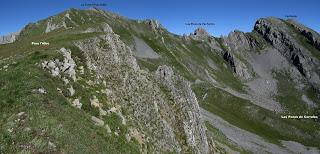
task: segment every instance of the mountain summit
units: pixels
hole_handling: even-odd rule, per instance
[[[193,35],[201,37],[205,37],[209,36],[209,33],[203,28],[200,27],[198,28],[194,31]]]
[[[202,153],[320,153],[319,149],[320,137],[319,133],[320,99],[320,63],[319,34],[311,29],[295,21],[271,17],[258,19],[252,32],[246,33],[236,30],[225,36],[219,38],[211,36],[202,28],[197,28],[193,34],[181,36],[170,33],[157,20],[134,20],[96,8],[87,10],[70,9],[61,13],[27,25],[15,37],[2,37],[0,48],[0,153]]]

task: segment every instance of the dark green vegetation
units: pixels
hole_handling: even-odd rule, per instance
[[[318,143],[320,142],[320,138],[316,134],[320,127],[319,123],[315,123],[311,120],[305,120],[281,119],[279,114],[275,114],[267,110],[252,104],[248,101],[242,99],[227,93],[221,90],[208,85],[204,83],[202,84],[198,84],[193,87],[194,91],[199,98],[202,98],[207,92],[207,97],[203,100],[199,99],[200,106],[209,111],[221,117],[225,120],[234,125],[238,127],[254,133],[264,138],[273,143],[280,144],[279,140],[290,140],[299,142],[305,145],[313,146],[318,147]]]

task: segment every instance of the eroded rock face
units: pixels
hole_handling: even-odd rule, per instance
[[[174,151],[179,153],[191,150],[197,153],[208,153],[208,145],[203,124],[200,120],[199,106],[195,96],[190,87],[189,83],[181,77],[176,77],[171,69],[163,66],[165,73],[160,71],[154,74],[140,69],[136,61],[130,48],[120,40],[119,36],[110,31],[104,35],[75,43],[83,53],[87,61],[88,68],[97,73],[97,80],[105,80],[105,85],[111,93],[107,96],[110,101],[117,103],[118,107],[116,112],[122,108],[127,109],[128,115],[123,115],[120,117],[126,117],[136,124],[138,131],[146,136],[141,144],[150,144],[153,146],[149,150],[163,152]],[[183,109],[179,110],[179,116],[172,105],[177,104]],[[170,94],[163,90],[160,86],[164,86],[170,90]],[[184,135],[177,136],[176,134],[184,131]],[[162,75],[165,79],[165,81],[158,80]],[[171,101],[169,97],[175,98]],[[168,83],[175,83],[173,86]],[[184,143],[188,143],[187,147]]]
[[[293,20],[289,20],[287,21],[295,27],[293,28],[295,28],[304,36],[309,40],[311,45],[312,45],[319,50],[320,50],[320,35],[316,32],[309,28],[308,28],[301,24]]]
[[[71,51],[64,48],[62,48],[61,47],[60,52],[63,54],[64,58],[63,62],[60,68],[60,70],[66,74],[72,79],[75,81],[76,79],[76,64],[72,57],[71,56]]]
[[[15,32],[17,33],[12,33],[8,35],[4,36],[0,36],[0,44],[3,44],[12,43],[17,40],[18,37],[20,32]]]
[[[150,19],[143,21],[150,25],[153,30],[155,30],[159,28],[160,28],[160,24],[159,21],[155,20],[148,20]]]
[[[191,89],[190,83],[182,77],[178,75],[174,75],[173,71],[169,66],[163,65],[164,66],[159,66],[156,72],[156,76],[160,83],[165,85],[169,90],[171,95],[175,101],[175,105],[179,105],[180,110],[176,111],[183,115],[176,116],[176,118],[186,117],[183,120],[183,129],[186,136],[187,142],[189,146],[193,147],[196,151],[196,153],[209,153],[209,148],[207,138],[205,132],[205,128],[202,121],[200,117],[200,111],[197,99],[195,95]]]
[[[45,69],[48,69],[54,77],[59,76],[65,75],[70,78],[74,81],[76,80],[76,64],[72,57],[71,56],[71,51],[64,48],[62,48],[58,51],[63,55],[64,58],[62,62],[58,59],[53,60],[45,61],[41,63],[41,67]],[[68,79],[63,79],[66,80]],[[66,82],[67,83],[70,81]]]
[[[235,30],[236,31],[232,32],[227,36],[223,36],[221,39],[222,46],[224,46],[224,51],[222,52],[223,58],[226,62],[227,61],[232,70],[238,78],[239,77],[241,80],[246,81],[252,79],[253,75],[251,70],[249,66],[247,66],[246,61],[242,61],[248,58],[249,52],[253,50],[257,50],[258,46],[257,45],[257,41],[245,33]]]
[[[228,52],[224,52],[226,53],[223,55],[224,60],[228,62],[234,73],[236,73],[236,71],[234,59],[232,55]]]
[[[319,77],[319,68],[315,67],[319,65],[318,59],[313,56],[305,47],[300,44],[298,38],[292,36],[294,32],[289,28],[285,22],[279,19],[275,18],[268,18],[264,19],[259,19],[254,26],[254,30],[259,33],[288,59],[310,83],[314,85],[319,88],[319,80],[316,79]],[[307,34],[309,39],[313,39],[311,35]],[[316,43],[316,40],[314,40],[314,43]],[[301,31],[303,31],[300,26]],[[308,33],[307,31],[304,32]]]
[[[155,33],[155,34],[159,34],[163,33],[163,29],[164,29],[158,20],[151,19],[148,19],[144,20],[139,20],[138,23],[143,23],[147,25],[149,29],[150,27],[151,31]]]
[[[252,77],[251,72],[250,74],[249,70],[245,64],[238,59],[234,57],[231,53],[227,52],[225,52],[223,56],[224,60],[227,61],[230,66],[232,70],[240,79],[247,80],[251,79]]]
[[[158,86],[151,81],[148,73],[141,70],[132,54],[131,49],[122,42],[117,35],[111,32],[104,35],[76,43],[86,57],[88,68],[97,73],[97,75],[109,80],[105,80],[106,85],[112,94],[108,95],[108,99],[113,102],[116,102],[120,107],[125,107],[129,114],[129,119],[133,119],[139,130],[148,136],[144,142],[153,145],[153,151],[181,151],[180,145],[176,139],[172,127],[158,112],[154,104],[158,104],[159,108],[168,108]],[[98,45],[104,41],[105,46],[100,46]]]
[[[210,46],[212,52],[218,52],[219,54],[223,53],[223,50],[219,42],[217,41],[218,39],[210,35],[204,28],[200,27],[194,31],[194,32],[187,36],[186,34],[185,34],[181,37],[189,43],[192,43],[190,42],[192,39],[195,40],[205,42],[203,43],[209,46]]]
[[[209,37],[210,36],[208,32],[203,28],[199,27],[200,28],[197,28],[191,36],[193,37],[200,38],[204,39]]]
[[[52,31],[63,27],[66,28],[67,28],[66,23],[65,22],[57,23],[52,22],[52,18],[47,22],[47,26],[45,32],[46,33],[48,33]]]
[[[240,53],[243,51],[253,50],[257,48],[257,44],[256,40],[253,39],[243,32],[236,30],[230,33],[229,33],[227,37],[222,37],[222,40],[225,45],[232,50],[236,52]]]

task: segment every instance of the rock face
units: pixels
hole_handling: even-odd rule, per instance
[[[209,153],[209,148],[208,143],[203,122],[200,117],[200,110],[197,99],[191,88],[191,86],[189,82],[183,78],[179,76],[174,75],[173,70],[169,67],[164,65],[159,67],[156,72],[156,76],[158,80],[168,88],[175,102],[175,105],[178,105],[180,109],[179,111],[182,115],[176,116],[176,118],[186,117],[184,119],[180,119],[183,121],[183,127],[186,137],[188,145],[192,147],[197,150],[196,153]]]
[[[209,35],[209,33],[203,28],[200,27],[196,29],[193,34],[194,36],[203,37],[208,37]]]
[[[45,69],[49,69],[52,75],[52,76],[57,77],[55,76],[60,76],[63,74],[70,78],[74,81],[76,80],[76,64],[72,57],[71,56],[71,51],[64,48],[62,48],[58,51],[63,55],[64,58],[63,61],[58,60],[60,59],[45,61],[41,63],[41,67]]]
[[[240,78],[244,80],[248,80],[252,78],[252,76],[249,71],[246,65],[238,59],[234,57],[231,53],[227,51],[227,52],[224,53],[223,57],[225,61],[227,61],[231,68],[234,73]]]
[[[76,64],[72,57],[71,56],[71,51],[69,50],[64,49],[66,48],[61,48],[60,51],[63,55],[64,57],[64,59],[60,69],[63,73],[67,74],[69,78],[70,77],[74,82],[76,79]]]
[[[224,52],[226,53],[223,55],[224,60],[228,62],[234,73],[236,73],[236,69],[234,59],[232,55],[228,52]]]
[[[271,144],[258,132],[249,132],[247,124],[255,123],[254,127],[270,129],[270,133],[284,133],[284,137],[303,138],[300,142],[311,139],[319,142],[318,133],[304,133],[300,126],[282,122],[277,113],[296,112],[284,105],[299,106],[308,105],[304,110],[308,114],[319,108],[319,94],[314,87],[320,84],[319,73],[319,33],[293,21],[286,21],[274,18],[258,19],[253,32],[245,33],[237,30],[219,38],[211,36],[205,29],[199,28],[189,35],[179,36],[169,33],[155,20],[133,21],[95,8],[91,10],[71,10],[27,26],[19,37],[24,41],[39,35],[45,39],[56,40],[57,44],[27,55],[32,60],[40,60],[35,63],[44,69],[31,69],[44,76],[34,75],[36,80],[30,81],[49,81],[46,87],[33,87],[31,96],[39,99],[43,112],[47,112],[43,106],[49,105],[55,107],[67,107],[58,101],[63,100],[73,106],[64,111],[72,111],[71,121],[77,127],[81,124],[90,124],[81,135],[88,135],[84,132],[98,136],[102,140],[94,140],[94,144],[108,138],[125,139],[119,144],[134,145],[142,153],[225,153],[224,148],[232,148],[230,153],[236,153],[233,148],[220,142],[214,128],[219,129],[232,143],[251,152],[260,153],[262,148],[271,153],[280,153],[282,148]],[[14,73],[13,69],[24,71],[20,61],[10,64],[0,59],[0,73]],[[98,146],[106,147],[126,149],[112,141]],[[10,74],[0,81],[0,85],[6,88],[7,78],[11,78]],[[58,120],[61,130],[70,123]],[[294,148],[293,143],[285,143],[293,151],[305,152]],[[67,147],[55,142],[57,151]],[[59,99],[45,103],[51,96]],[[80,37],[75,37],[71,40],[66,39],[76,34]],[[59,115],[60,110],[54,110],[55,114],[47,115]],[[5,42],[15,41],[10,36]],[[69,36],[60,40],[61,34]],[[11,103],[11,99],[0,102]],[[286,94],[283,89],[288,90],[291,94]],[[5,112],[4,117],[12,115]],[[5,44],[0,50],[7,49]],[[10,129],[11,134],[17,130]],[[31,75],[32,71],[24,73]],[[53,132],[50,126],[49,131]],[[287,135],[287,130],[291,130]]]
[[[300,44],[301,40],[298,40],[298,38],[294,37],[292,33],[294,32],[289,28],[285,22],[279,19],[275,18],[267,18],[265,19],[259,19],[254,26],[254,30],[261,34],[263,37],[289,60],[309,82],[319,88],[319,82],[320,84],[319,75],[319,68],[315,68],[320,64],[317,58],[314,58],[313,54],[308,51],[305,47]],[[307,38],[313,40],[314,44],[318,44],[316,39],[310,31]],[[303,31],[300,26],[300,30],[302,30],[302,33],[307,33],[307,31]]]
[[[62,27],[67,28],[66,23],[65,22],[57,23],[52,22],[52,18],[48,20],[50,21],[47,22],[47,26],[45,32],[46,33],[50,32],[57,29],[62,28]]]
[[[146,20],[144,21],[152,27],[152,29],[156,29],[160,28],[160,24],[159,21],[155,20]]]
[[[261,45],[260,44],[261,42],[248,34],[244,33],[240,31],[236,30],[232,32],[227,36],[222,36],[221,38],[217,38],[210,36],[206,30],[202,28],[197,28],[193,34],[190,34],[190,37],[193,39],[202,41],[210,47],[211,51],[219,54],[229,65],[231,69],[235,76],[236,76],[243,81],[247,81],[253,78],[253,74],[252,69],[244,60],[248,58],[252,50],[259,50]],[[186,38],[188,37],[183,37]]]
[[[320,35],[318,33],[311,29],[306,27],[303,25],[293,20],[288,20],[288,22],[304,36],[310,41],[311,45],[312,45],[319,50],[320,50]]]
[[[4,44],[11,43],[17,40],[18,36],[19,36],[19,32],[15,32],[17,33],[12,33],[8,35],[4,36],[0,36],[0,44]]]
[[[201,39],[206,38],[210,36],[208,32],[203,28],[199,27],[200,28],[197,28],[191,36],[199,38],[203,38]]]
[[[199,153],[208,153],[208,145],[204,128],[200,116],[198,103],[194,94],[192,91],[188,82],[180,77],[176,77],[171,69],[164,66],[160,67],[155,75],[140,69],[136,61],[130,48],[123,43],[117,35],[111,31],[103,35],[90,39],[75,43],[83,53],[87,60],[87,67],[97,73],[98,79],[96,80],[106,79],[106,86],[113,92],[108,98],[113,102],[117,102],[120,107],[127,107],[129,119],[133,119],[139,130],[144,133],[147,137],[145,141],[153,146],[154,151],[171,151],[182,152],[190,150]],[[176,111],[173,107],[174,104],[178,105],[181,110]],[[177,136],[177,132],[185,132],[181,135]],[[162,89],[167,89],[171,92],[168,93]],[[182,145],[187,142],[188,147]],[[173,100],[167,99],[172,96]],[[178,111],[181,115],[177,116]],[[155,82],[157,78],[159,83]],[[164,80],[160,79],[164,76]],[[169,83],[176,83],[172,85]],[[105,44],[101,46],[104,42]]]
[[[158,20],[150,19],[145,19],[147,20],[140,21],[138,22],[142,22],[146,24],[147,24],[152,31],[157,34],[162,33],[162,28],[163,28],[159,21]]]
[[[243,32],[236,30],[230,33],[229,33],[227,37],[223,37],[223,43],[229,47],[231,49],[237,52],[246,51],[254,49],[257,47],[257,43],[256,40],[253,39]]]

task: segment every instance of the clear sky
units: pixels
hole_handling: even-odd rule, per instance
[[[251,31],[256,20],[263,17],[273,16],[283,18],[287,15],[292,15],[297,16],[296,20],[319,32],[320,30],[320,0],[103,0],[15,0],[6,0],[0,2],[0,15],[1,19],[0,28],[0,35],[3,35],[20,30],[24,26],[30,22],[35,22],[39,20],[58,13],[70,8],[75,8],[84,9],[89,8],[80,5],[86,3],[103,3],[108,4],[102,8],[133,19],[143,19],[150,18],[159,20],[161,24],[171,32],[178,34],[188,34],[199,26],[194,26],[186,25],[186,23],[214,23],[215,25],[202,26],[210,33],[215,36],[226,35],[230,32],[236,29],[246,32]]]

